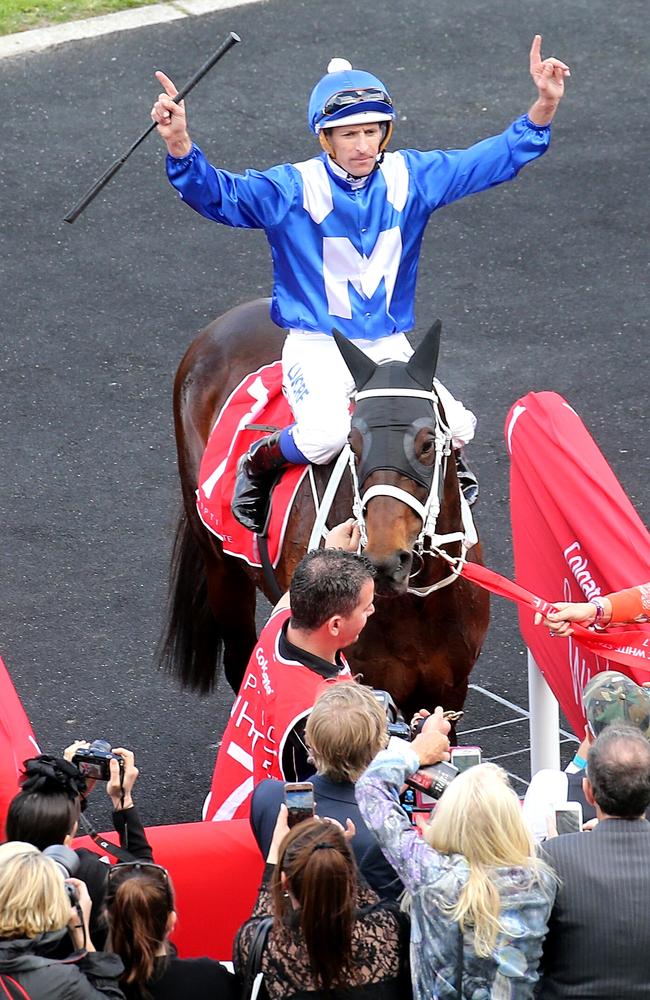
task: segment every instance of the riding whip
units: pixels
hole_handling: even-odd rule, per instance
[[[133,144],[115,161],[72,209],[66,215],[63,221],[73,223],[81,213],[119,170],[131,155],[157,126],[157,122],[152,122]],[[226,39],[188,82],[181,89],[173,99],[174,103],[180,103],[213,67],[233,46],[241,41],[240,37],[234,32],[230,32]]]

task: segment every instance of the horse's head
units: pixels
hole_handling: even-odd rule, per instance
[[[442,489],[446,456],[450,453],[449,436],[433,387],[439,348],[441,322],[437,321],[407,363],[395,361],[377,364],[335,330],[335,340],[356,384],[356,403],[349,440],[354,455],[358,487],[356,516],[364,521],[367,538],[365,553],[377,568],[377,594],[398,595],[406,592],[412,571],[414,547],[421,543],[432,505],[434,522]]]

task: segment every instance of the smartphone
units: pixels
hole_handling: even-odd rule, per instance
[[[314,799],[313,784],[309,782],[299,782],[295,783],[285,783],[285,801],[288,811],[288,824],[290,828],[303,821],[313,818],[314,814]]]
[[[582,805],[578,802],[565,802],[554,805],[554,812],[555,828],[558,835],[569,833],[576,833],[582,831],[583,819]]]
[[[481,763],[482,759],[481,749],[476,746],[461,746],[450,748],[451,758],[451,763],[461,772]]]
[[[414,803],[416,811],[430,811],[434,806],[450,783],[459,773],[457,768],[448,762],[440,762],[437,764],[422,768],[406,780],[406,784],[414,789]]]

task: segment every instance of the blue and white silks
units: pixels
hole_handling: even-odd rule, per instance
[[[201,215],[229,226],[264,229],[271,248],[274,271],[271,318],[281,328],[329,334],[334,325],[351,339],[374,340],[413,329],[415,292],[421,242],[428,219],[435,210],[458,199],[512,179],[525,164],[545,153],[550,141],[550,126],[536,126],[523,114],[502,133],[463,150],[421,152],[409,149],[385,154],[379,167],[359,189],[333,171],[326,153],[301,163],[279,165],[264,171],[249,170],[242,176],[213,167],[197,146],[183,159],[167,158],[167,175],[183,199]]]

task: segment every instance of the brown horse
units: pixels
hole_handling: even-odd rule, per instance
[[[406,715],[421,707],[463,708],[471,669],[479,654],[488,624],[489,595],[451,572],[449,564],[437,554],[442,546],[453,557],[464,555],[460,491],[443,410],[431,388],[437,360],[440,324],[423,339],[409,363],[393,362],[377,366],[342,336],[336,339],[359,389],[350,437],[354,460],[341,482],[328,518],[328,526],[341,522],[354,512],[362,527],[364,551],[377,568],[375,611],[355,645],[346,652],[354,671],[362,672],[365,684],[388,690]],[[162,662],[187,686],[207,692],[215,682],[221,658],[229,685],[237,691],[256,639],[255,618],[256,587],[274,599],[262,572],[223,552],[219,540],[205,529],[198,516],[195,499],[201,458],[212,426],[225,400],[247,373],[280,358],[284,333],[270,321],[267,299],[238,306],[206,327],[188,349],[177,371],[174,388],[174,417],[184,507],[178,527],[172,560],[169,614],[162,650]],[[287,589],[296,565],[305,553],[314,517],[312,489],[302,484],[289,519],[282,556],[275,573],[281,589]],[[321,498],[333,464],[313,468]],[[469,559],[481,562],[480,542],[469,550]]]

